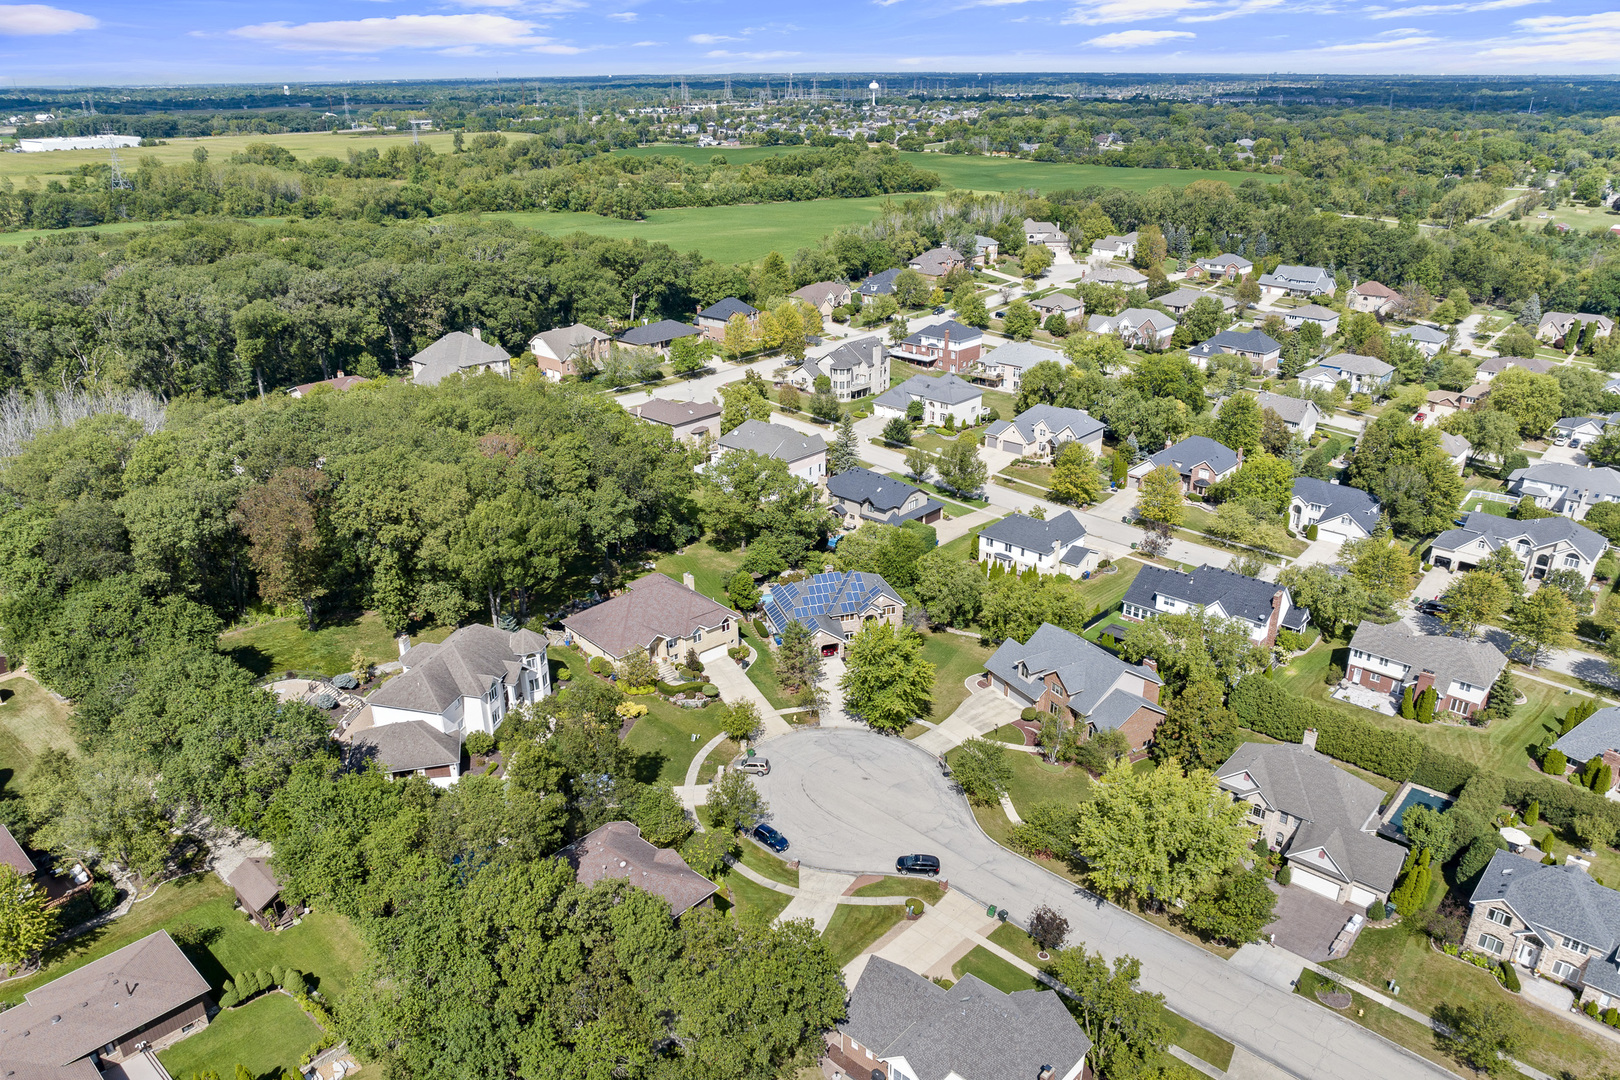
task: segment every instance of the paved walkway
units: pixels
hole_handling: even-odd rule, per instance
[[[721,692],[721,700],[728,702],[743,700],[752,701],[757,707],[761,718],[765,739],[788,734],[793,730],[792,725],[782,717],[744,671],[728,659],[705,666],[705,675]]]
[[[800,884],[792,900],[778,917],[779,922],[794,919],[809,919],[818,933],[824,932],[838,905],[845,900],[844,894],[854,883],[855,875],[838,873],[800,867]],[[896,899],[902,904],[905,898],[883,898]]]
[[[689,765],[685,778],[685,786],[694,787],[698,785],[698,778],[702,765],[708,754],[728,738],[723,732],[715,736],[708,742],[702,746]]]
[[[935,755],[940,755],[970,739],[980,737],[1019,718],[1021,709],[1008,698],[987,689],[974,691],[942,723],[913,740],[916,745]]]

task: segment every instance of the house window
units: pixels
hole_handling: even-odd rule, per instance
[[[1376,685],[1381,684],[1383,678],[1378,674],[1369,672],[1367,675],[1369,681]]]
[[[1571,553],[1566,555],[1564,560],[1566,568],[1578,568],[1580,560],[1576,554]]]
[[[1490,934],[1481,934],[1478,939],[1477,944],[1483,950],[1497,956],[1501,956],[1504,951],[1504,943],[1502,939]]]
[[[1495,908],[1489,910],[1487,914],[1488,919],[1500,925],[1506,926],[1511,925],[1511,916],[1503,909]]]
[[[1561,942],[1563,948],[1581,955],[1585,955],[1588,951],[1588,946],[1578,940],[1565,936]]]
[[[1560,980],[1569,980],[1577,973],[1577,969],[1574,965],[1564,961],[1558,960],[1552,966],[1552,973],[1554,977]]]

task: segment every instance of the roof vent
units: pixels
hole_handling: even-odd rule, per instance
[[[59,1014],[51,1016],[51,1023],[54,1025],[60,1023],[62,1018]]]
[[[627,862],[621,859],[619,863],[620,868],[624,868],[627,866]]]

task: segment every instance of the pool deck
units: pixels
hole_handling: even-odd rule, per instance
[[[1405,842],[1405,834],[1398,825],[1405,810],[1414,805],[1425,805],[1437,810],[1444,810],[1456,800],[1447,794],[1407,781],[1392,795],[1386,811],[1381,815],[1378,833],[1386,838],[1399,842]]]

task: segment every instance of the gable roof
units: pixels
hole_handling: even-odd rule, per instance
[[[1188,287],[1180,287],[1169,293],[1156,298],[1157,302],[1167,307],[1190,307],[1201,299],[1212,299],[1219,303],[1224,311],[1232,311],[1236,306],[1236,300],[1229,296]]]
[[[253,911],[260,911],[270,904],[280,892],[281,883],[265,858],[251,857],[244,860],[226,877],[226,882],[248,906]]]
[[[1084,276],[1085,280],[1103,283],[1110,283],[1130,285],[1144,284],[1147,280],[1147,276],[1129,267],[1122,267],[1106,265],[1089,271]]]
[[[1317,304],[1308,304],[1284,312],[1285,319],[1291,317],[1305,320],[1326,321],[1339,318],[1341,313]]]
[[[505,680],[509,663],[518,661],[522,656],[544,651],[543,638],[533,642],[528,631],[510,632],[482,624],[473,624],[458,629],[441,643],[416,645],[401,658],[406,670],[383,684],[368,697],[369,704],[436,714],[440,714],[460,697],[482,697],[496,680]]]
[[[1017,512],[982,529],[980,537],[1003,542],[1029,550],[1050,553],[1055,547],[1067,545],[1084,538],[1087,530],[1071,511],[1065,511],[1052,519],[1039,520]]]
[[[986,435],[996,437],[1009,430],[1016,431],[1026,445],[1036,441],[1035,427],[1043,422],[1054,435],[1068,429],[1077,441],[1087,441],[1104,430],[1105,424],[1082,410],[1041,403],[1030,407],[1010,421],[999,421],[986,428]]]
[[[913,495],[921,490],[903,481],[860,467],[854,467],[829,477],[826,486],[830,496],[872,506],[874,510],[891,511],[899,508]]]
[[[557,852],[556,857],[569,864],[581,885],[589,886],[606,879],[624,879],[635,887],[662,897],[670,904],[673,917],[677,918],[718,891],[713,882],[692,870],[675,850],[657,848],[643,839],[637,826],[627,821],[614,821],[603,825]]]
[[[424,720],[413,720],[376,725],[353,732],[349,737],[352,757],[363,761],[374,758],[391,774],[459,765],[461,754],[460,736],[446,733]]]
[[[1421,324],[1396,330],[1394,336],[1403,336],[1416,341],[1432,344],[1444,344],[1450,339],[1448,334],[1436,328]]]
[[[1545,943],[1552,944],[1565,935],[1586,944],[1594,952],[1583,973],[1583,981],[1613,994],[1620,979],[1615,953],[1620,943],[1620,894],[1597,883],[1576,863],[1547,866],[1509,852],[1495,852],[1470,897],[1470,905],[1502,900],[1540,935]]]
[[[1023,370],[1042,362],[1069,363],[1068,358],[1058,351],[1041,347],[1031,341],[1005,343],[988,352],[982,353],[980,362],[987,365],[998,364]]]
[[[982,400],[983,389],[952,374],[941,376],[913,376],[877,397],[873,403],[902,410],[914,399],[935,402],[949,406],[966,403],[977,399]]]
[[[1312,411],[1320,412],[1311,400],[1303,398],[1298,398],[1267,392],[1260,392],[1255,395],[1262,412],[1269,409],[1275,412],[1285,420],[1297,424],[1303,422]]]
[[[1485,540],[1491,552],[1524,536],[1534,548],[1565,542],[1594,562],[1608,546],[1608,541],[1598,533],[1565,517],[1559,516],[1522,521],[1476,511],[1463,516],[1463,526],[1442,532],[1433,542],[1433,546],[1446,550],[1454,550],[1481,539]]]
[[[859,613],[883,599],[889,599],[902,609],[905,602],[880,574],[856,571],[829,571],[795,582],[773,584],[761,605],[774,632],[780,633],[791,622],[799,622],[814,630],[820,629],[842,639],[843,631],[839,616]]]
[[[1307,287],[1317,291],[1332,292],[1334,279],[1323,268],[1283,264],[1278,266],[1273,273],[1261,275],[1260,284],[1298,289]]]
[[[673,427],[720,416],[723,410],[719,404],[712,402],[681,402],[660,398],[654,398],[633,408],[638,418]]]
[[[906,343],[919,344],[924,338],[943,339],[947,334],[956,343],[969,342],[983,338],[983,331],[952,320],[945,320],[940,322],[922,327],[904,339]]]
[[[1620,750],[1620,707],[1609,706],[1598,710],[1552,744],[1572,761],[1583,762],[1608,750]]]
[[[1571,490],[1608,495],[1620,498],[1620,471],[1606,467],[1585,467],[1563,462],[1542,462],[1511,472],[1509,482],[1515,484],[1527,481],[1564,487]]]
[[[1244,743],[1215,773],[1222,787],[1240,797],[1257,791],[1269,806],[1303,820],[1287,847],[1290,860],[1321,848],[1332,864],[1316,859],[1302,860],[1312,869],[1324,872],[1386,892],[1392,887],[1407,854],[1402,846],[1377,836],[1378,812],[1385,795],[1378,788],[1338,767],[1326,756],[1300,745]]]
[[[1471,452],[1471,445],[1463,436],[1441,431],[1440,436],[1440,447],[1447,456],[1454,459]]]
[[[1346,372],[1358,375],[1381,378],[1390,374],[1395,370],[1393,366],[1369,356],[1345,352],[1330,356],[1318,362],[1317,367]]]
[[[817,306],[823,303],[828,303],[849,293],[850,285],[841,282],[826,281],[809,284],[789,294],[791,298],[800,299]]]
[[[1184,477],[1200,462],[1207,463],[1217,474],[1221,474],[1238,465],[1239,459],[1237,452],[1206,436],[1190,436],[1173,445],[1149,456],[1148,460],[1156,467],[1173,467]]]
[[[862,281],[858,291],[863,295],[882,295],[894,292],[894,280],[901,271],[897,268],[874,273]]]
[[[414,375],[414,381],[420,385],[435,385],[446,377],[471,368],[507,362],[511,359],[504,350],[495,345],[461,331],[455,331],[445,335],[410,358],[411,365],[422,365],[422,370]]]
[[[1351,292],[1364,296],[1386,299],[1395,299],[1400,295],[1395,291],[1375,280],[1367,280],[1352,287]]]
[[[1127,323],[1136,326],[1150,323],[1157,328],[1162,329],[1179,325],[1179,320],[1175,315],[1153,309],[1141,308],[1128,308],[1112,319],[1117,323]]]
[[[543,342],[555,357],[561,360],[567,360],[577,348],[589,345],[594,342],[611,340],[609,335],[582,323],[576,323],[569,326],[556,328],[538,333],[531,340],[531,346],[534,341]]]
[[[343,392],[367,381],[364,377],[352,375],[346,375],[340,372],[337,377],[298,385],[289,390],[289,394],[296,396],[307,396],[314,388],[322,386],[331,386],[335,391]]]
[[[1351,641],[1351,648],[1409,666],[1413,676],[1422,671],[1433,672],[1435,685],[1442,691],[1457,680],[1486,690],[1491,687],[1507,663],[1506,657],[1495,646],[1483,641],[1470,641],[1448,636],[1421,634],[1403,620],[1383,625],[1365,619],[1358,627]]]
[[[738,314],[748,317],[759,314],[757,309],[735,297],[728,296],[707,308],[700,310],[697,316],[704,318],[725,321]]]
[[[1253,265],[1251,261],[1239,255],[1230,253],[1198,259],[1197,265],[1204,267],[1217,267],[1223,269],[1234,265],[1241,270],[1251,269]]]
[[[1483,359],[1476,370],[1476,375],[1499,374],[1510,367],[1520,367],[1536,374],[1548,374],[1557,366],[1554,362],[1538,358],[1530,358],[1507,356],[1497,356]]]
[[[1292,495],[1306,503],[1325,507],[1320,520],[1331,520],[1347,515],[1370,536],[1377,525],[1381,504],[1374,496],[1360,489],[1309,477],[1299,477],[1294,482]]]
[[[618,335],[618,340],[630,345],[646,347],[659,346],[679,338],[697,335],[701,332],[697,327],[674,320],[666,319],[648,324],[627,329]]]
[[[1228,617],[1237,617],[1261,624],[1269,619],[1275,596],[1287,593],[1286,587],[1205,564],[1191,573],[1154,566],[1144,566],[1133,581],[1124,598],[1125,602],[1152,609],[1156,607],[1155,597],[1161,595],[1177,599],[1192,605],[1207,607],[1219,604]]]
[[[719,438],[718,445],[724,450],[740,450],[758,453],[792,463],[826,450],[826,442],[819,434],[809,435],[788,427],[755,419],[749,419]]]
[[[654,573],[634,581],[619,596],[564,618],[563,625],[571,632],[587,640],[615,658],[621,657],[634,648],[646,648],[658,640],[691,637],[695,630],[717,628],[726,621],[741,618],[735,612],[663,574]]]
[[[1023,645],[1009,637],[986,662],[985,669],[1020,691],[1029,700],[1037,700],[1044,691],[1043,678],[1049,672],[1057,675],[1076,712],[1088,718],[1113,694],[1127,691],[1112,689],[1121,674],[1128,672],[1153,684],[1162,685],[1162,680],[1153,669],[1128,663],[1119,657],[1067,630],[1044,622]],[[1163,707],[1149,703],[1149,707],[1162,713]]]
[[[1245,331],[1225,330],[1214,335],[1202,344],[1214,346],[1224,351],[1239,351],[1247,353],[1265,354],[1280,351],[1281,344],[1260,330]]]
[[[1057,292],[1030,301],[1031,306],[1037,308],[1048,308],[1064,311],[1074,311],[1083,307],[1082,302],[1074,297],[1062,292]]]
[[[37,874],[37,869],[25,851],[5,825],[0,822],[0,866],[9,866],[26,878]]]
[[[1034,1080],[1045,1066],[1053,1066],[1058,1079],[1073,1071],[1089,1051],[1092,1044],[1055,991],[1022,990],[1007,994],[967,973],[948,990],[891,961],[875,955],[868,958],[849,996],[847,1017],[838,1030],[882,1059],[905,1058],[916,1080],[1013,1080]]]
[[[961,254],[949,246],[940,246],[925,252],[910,261],[909,266],[927,276],[938,276],[944,274],[954,265],[958,265],[965,261]]]

